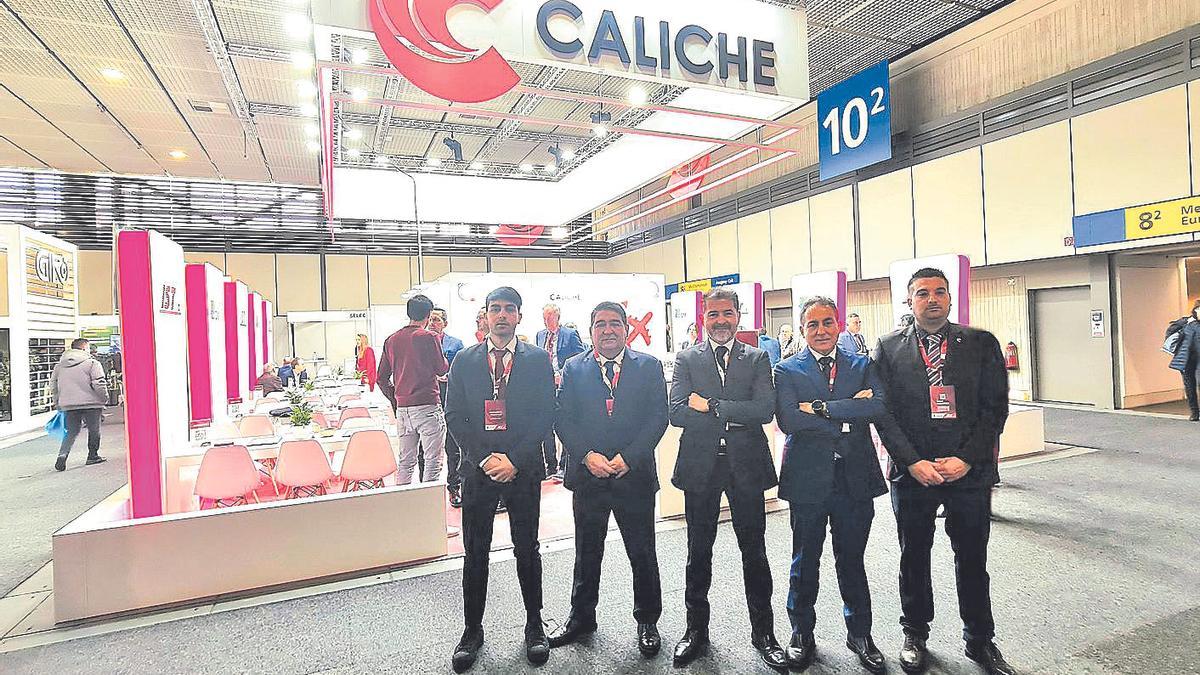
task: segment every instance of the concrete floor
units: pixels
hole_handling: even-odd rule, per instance
[[[1200,539],[1200,460],[1193,425],[1183,421],[1108,413],[1046,409],[1047,440],[1099,451],[1050,461],[1026,461],[1002,469],[1005,485],[996,493],[990,563],[1000,646],[1021,672],[1175,674],[1200,673],[1200,570],[1194,565],[1195,545]],[[0,672],[263,672],[284,673],[449,672],[449,656],[461,630],[459,570],[238,609],[0,654]],[[615,541],[605,562],[599,632],[590,642],[554,651],[544,672],[676,673],[666,655],[646,661],[634,652],[629,569]],[[766,672],[751,652],[737,549],[728,524],[724,524],[714,557],[713,653],[683,672],[702,673]],[[488,640],[475,673],[530,672],[520,650],[522,613],[512,560],[494,563],[485,628]],[[886,498],[876,502],[876,517],[866,560],[874,597],[876,638],[894,673],[899,640],[895,525]],[[939,534],[934,559],[937,617],[929,645],[937,655],[930,673],[982,672],[962,656],[949,545]],[[818,660],[807,673],[863,673],[841,643],[844,635],[830,554],[823,561],[824,587],[818,605]],[[657,537],[666,611],[660,624],[668,649],[683,631],[683,531],[662,532]],[[5,504],[2,531],[12,532],[14,508],[53,495],[58,509],[20,522],[41,524],[31,541],[42,538],[95,500],[65,489],[22,490],[10,482],[8,491],[23,491],[23,499]],[[784,601],[789,542],[786,513],[769,516],[768,543],[775,581],[776,627],[781,640],[788,635]],[[561,550],[544,555],[545,618],[556,621],[567,614],[573,551]],[[71,479],[96,492],[107,474],[40,476],[34,461],[31,487]],[[0,468],[34,450],[0,451]],[[99,471],[118,468],[111,462]]]

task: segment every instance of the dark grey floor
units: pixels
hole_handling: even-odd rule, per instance
[[[102,433],[101,454],[110,460],[101,465],[83,466],[87,457],[86,430],[76,440],[65,472],[56,472],[53,467],[59,448],[58,443],[45,436],[0,450],[0,533],[4,534],[0,549],[0,596],[6,594],[50,560],[50,535],[127,482],[127,466],[121,408],[106,409]]]
[[[1022,672],[1166,674],[1200,673],[1200,571],[1193,562],[1200,535],[1200,452],[1195,439],[1200,426],[1180,421],[1112,414],[1046,409],[1048,441],[1102,448],[1099,452],[1066,459],[1008,468],[995,498],[991,561],[994,609],[1003,650]],[[458,601],[461,573],[452,572],[197,618],[0,655],[0,672],[112,672],[449,673],[449,655],[461,629]],[[665,655],[648,662],[634,652],[629,569],[619,545],[609,545],[600,612],[601,631],[587,644],[555,650],[544,672],[674,673]],[[684,673],[768,673],[755,662],[750,647],[737,548],[728,525],[723,525],[715,556],[716,581],[712,592],[714,652]],[[513,562],[493,564],[486,648],[474,673],[529,672],[519,646],[523,621]],[[899,642],[895,527],[886,500],[880,500],[867,558],[875,605],[875,637],[889,660],[890,672],[899,672],[894,657]],[[934,559],[938,616],[929,645],[937,655],[931,673],[982,672],[962,656],[950,551],[944,536],[939,536]],[[822,572],[827,581],[818,605],[818,660],[808,673],[863,673],[845,649],[831,557],[827,555]],[[684,532],[672,531],[658,537],[666,610],[660,625],[669,647],[683,628]],[[776,625],[781,639],[789,633],[783,609],[789,542],[785,513],[769,517],[769,545],[775,581]],[[572,550],[545,555],[546,618],[561,618],[567,611]]]

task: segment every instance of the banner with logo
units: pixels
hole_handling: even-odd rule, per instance
[[[842,271],[835,271],[796,275],[791,279],[792,304],[792,322],[795,336],[803,338],[803,323],[800,311],[806,301],[815,296],[829,297],[837,304],[839,325],[845,326],[848,282],[846,273]]]
[[[726,275],[704,279],[694,280],[676,284],[670,284],[665,287],[665,293],[668,298],[677,292],[688,292],[693,291],[706,292],[715,287],[735,285],[740,282],[740,274],[734,273],[735,274]]]

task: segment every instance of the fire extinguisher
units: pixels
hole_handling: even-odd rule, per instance
[[[1005,348],[1005,365],[1007,370],[1014,371],[1019,370],[1018,348],[1014,342],[1010,341],[1007,344]]]

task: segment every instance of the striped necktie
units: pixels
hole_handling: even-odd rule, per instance
[[[943,381],[942,368],[943,364],[942,359],[941,346],[943,338],[940,334],[934,333],[926,336],[927,375],[930,386],[941,386]]]

